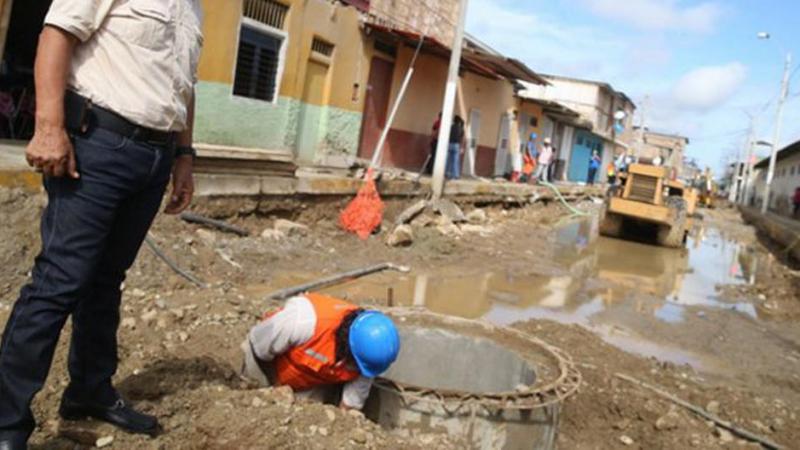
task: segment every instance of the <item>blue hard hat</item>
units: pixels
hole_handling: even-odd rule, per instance
[[[531,133],[530,138],[532,139],[536,139],[538,137],[537,133]]]
[[[349,343],[351,352],[362,375],[369,378],[373,378],[385,372],[396,359],[400,350],[400,338],[397,330],[392,320],[383,313],[376,311],[365,311],[358,316],[351,325],[349,333]]]

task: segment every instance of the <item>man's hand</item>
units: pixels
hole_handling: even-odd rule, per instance
[[[192,199],[194,189],[193,176],[193,157],[190,155],[184,155],[176,158],[172,173],[172,183],[173,185],[170,200],[165,209],[165,213],[170,214],[178,214],[185,210],[189,205]]]
[[[61,177],[66,175],[74,179],[79,179],[73,147],[64,127],[37,126],[33,137],[26,149],[26,159],[28,163],[46,176]]]

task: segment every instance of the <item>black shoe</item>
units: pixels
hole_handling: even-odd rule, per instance
[[[128,432],[156,436],[160,430],[160,426],[156,417],[138,412],[120,398],[110,406],[74,401],[63,395],[59,411],[60,416],[66,420],[82,420],[90,417],[116,426]],[[4,450],[1,446],[0,450]]]
[[[10,434],[4,435],[0,435],[0,450],[27,450],[27,439],[26,435],[20,434]]]

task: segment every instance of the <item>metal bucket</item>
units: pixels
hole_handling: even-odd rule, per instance
[[[366,416],[387,428],[397,428],[415,432],[444,432],[469,447],[480,449],[550,449],[554,447],[562,401],[577,390],[581,377],[569,358],[559,350],[534,337],[513,329],[496,327],[485,323],[405,309],[390,311],[398,325],[403,343],[401,354],[390,370],[377,380],[364,410]]]

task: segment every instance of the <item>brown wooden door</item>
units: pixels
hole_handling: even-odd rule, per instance
[[[367,87],[358,156],[367,159],[371,158],[380,137],[381,132],[386,123],[394,68],[394,64],[381,58],[374,57],[371,62],[369,79]]]

